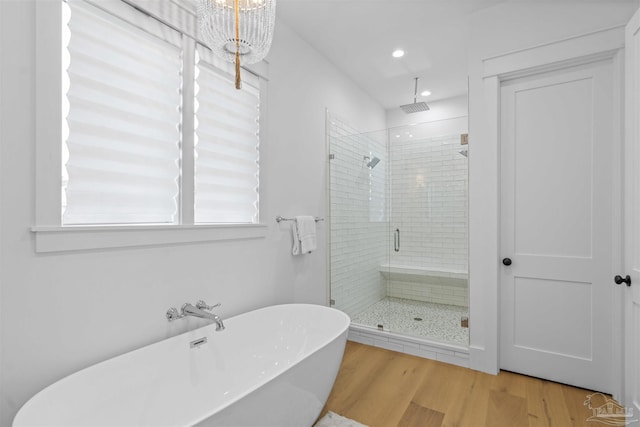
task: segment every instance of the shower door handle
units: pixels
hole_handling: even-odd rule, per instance
[[[400,248],[400,231],[397,227],[394,233],[394,250],[395,252],[399,252]]]

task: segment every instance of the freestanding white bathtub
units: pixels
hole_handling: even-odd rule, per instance
[[[289,304],[268,307],[226,319],[224,331],[216,332],[215,325],[208,325],[100,363],[66,377],[39,392],[22,407],[14,419],[13,427],[30,426],[273,426],[311,426],[318,416],[331,390],[341,362],[350,320],[347,315],[337,310],[317,305]]]

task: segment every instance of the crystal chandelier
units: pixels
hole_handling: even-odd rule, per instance
[[[267,54],[271,45],[274,29],[276,0],[199,0],[198,14],[202,36],[205,42],[215,54],[230,62],[235,62],[236,79],[235,84],[237,89],[241,89],[240,67],[241,59],[243,64],[251,64],[261,61]]]

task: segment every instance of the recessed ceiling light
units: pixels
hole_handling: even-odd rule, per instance
[[[421,91],[421,95],[425,97],[430,96],[431,94],[431,92],[427,90],[426,90],[422,92]]]
[[[393,51],[392,56],[395,58],[399,58],[404,56],[405,52],[404,50],[400,49],[395,49],[397,50]]]

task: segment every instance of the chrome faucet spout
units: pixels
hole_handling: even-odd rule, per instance
[[[190,316],[207,319],[211,320],[216,323],[216,331],[220,331],[225,329],[223,321],[221,317],[217,315],[199,308],[189,303],[187,303],[182,306],[182,314],[186,316]]]

